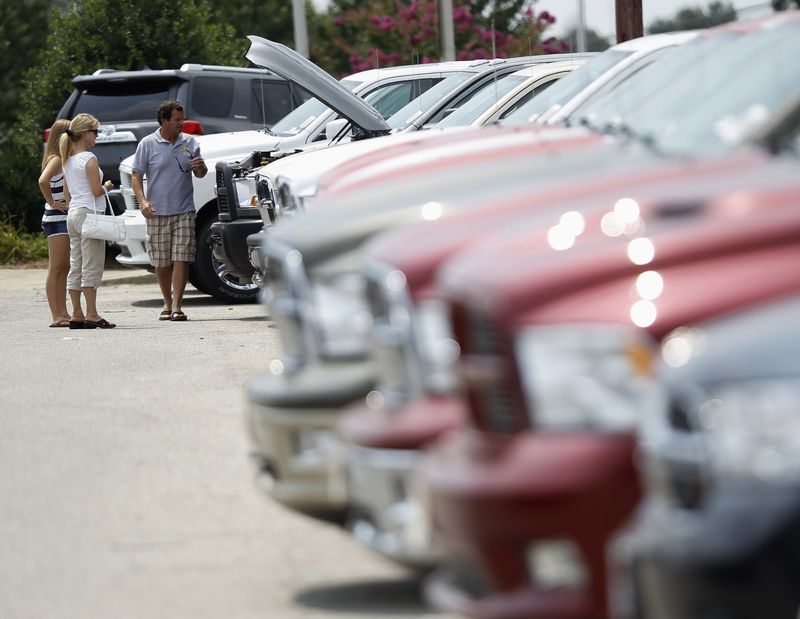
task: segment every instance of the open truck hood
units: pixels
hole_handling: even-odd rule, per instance
[[[329,74],[316,65],[293,50],[281,44],[253,35],[249,35],[251,45],[246,55],[250,61],[298,85],[370,135],[381,135],[389,133],[391,128],[376,110],[363,100],[350,92]]]

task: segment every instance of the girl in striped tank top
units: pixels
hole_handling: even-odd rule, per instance
[[[70,120],[59,119],[52,126],[48,137],[42,162],[42,172],[39,178],[39,187],[46,201],[42,221],[42,226],[48,240],[48,250],[49,258],[46,282],[46,294],[51,313],[50,327],[68,327],[71,317],[67,311],[66,296],[67,273],[69,269],[70,243],[66,225],[68,201],[59,149],[60,138],[70,126]]]

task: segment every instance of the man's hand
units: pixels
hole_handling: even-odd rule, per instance
[[[197,156],[191,159],[191,168],[193,172],[196,177],[201,178],[207,173],[207,169],[206,165],[202,156]]]
[[[140,205],[140,210],[145,218],[149,219],[156,217],[156,212],[154,206],[150,202],[145,200]]]

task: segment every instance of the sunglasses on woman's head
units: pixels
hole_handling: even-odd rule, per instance
[[[94,133],[96,137],[97,136],[99,132],[99,130],[98,128],[94,128],[87,131],[87,133]]]

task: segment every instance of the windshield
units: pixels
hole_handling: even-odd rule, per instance
[[[680,155],[712,154],[723,152],[739,144],[764,125],[772,114],[800,91],[800,64],[789,60],[800,55],[800,23],[789,22],[779,26],[743,35],[732,32],[718,33],[710,37],[702,37],[678,47],[618,86],[612,93],[589,105],[583,111],[584,121],[592,127],[618,129],[646,139],[664,152]]]
[[[534,97],[525,105],[518,108],[502,120],[501,124],[517,125],[532,122],[553,107],[559,108],[583,90],[592,82],[611,68],[632,54],[630,51],[617,50],[612,48],[596,56],[539,95]]]
[[[468,101],[435,125],[438,128],[465,126],[469,125],[500,99],[529,79],[524,76],[511,74],[496,80],[492,80],[480,88]]]
[[[320,115],[328,113],[330,109],[327,105],[313,97],[276,122],[270,129],[271,134],[281,137],[289,137],[297,135],[311,125]],[[339,83],[351,92],[361,85],[361,82],[349,80],[343,80]]]
[[[440,82],[429,89],[419,97],[410,102],[389,118],[387,122],[393,129],[400,130],[405,128],[418,117],[431,108],[446,95],[474,76],[475,72],[457,72],[451,74]]]

